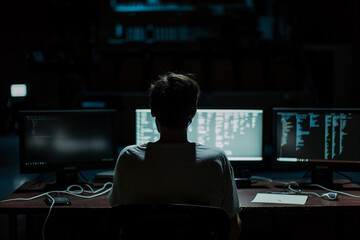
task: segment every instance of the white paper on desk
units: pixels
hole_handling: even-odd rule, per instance
[[[252,202],[259,203],[268,203],[287,204],[296,204],[303,205],[306,203],[308,196],[302,195],[297,195],[279,194],[257,193],[257,194],[253,200],[252,201]]]

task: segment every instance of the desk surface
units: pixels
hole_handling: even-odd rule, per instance
[[[258,186],[255,184],[254,188],[250,188],[238,189],[239,198],[243,208],[280,208],[284,207],[289,208],[302,208],[306,207],[310,208],[331,207],[360,207],[360,191],[360,186],[356,184],[347,184],[341,191],[354,195],[358,195],[359,198],[356,198],[340,194],[338,194],[338,200],[327,200],[313,195],[303,194],[308,196],[308,198],[305,205],[283,204],[262,203],[258,203],[250,202],[253,200],[257,193],[281,192],[284,189],[275,186],[275,184],[268,182],[262,182]],[[320,195],[329,191],[327,191],[320,189],[302,189],[303,192],[314,192],[320,194]],[[343,182],[341,179],[337,182]]]
[[[68,197],[71,201],[71,206],[54,206],[54,208],[68,209],[75,210],[87,210],[85,211],[94,210],[98,210],[111,208],[107,200],[107,193],[93,198],[88,199],[69,195],[63,193],[59,193],[58,196],[64,196]],[[10,212],[15,213],[23,213],[46,210],[44,211],[48,211],[49,207],[44,201],[46,196],[42,196],[32,200],[24,200],[4,202],[0,202],[0,212],[6,213]],[[5,199],[29,198],[42,194],[44,192],[15,192]],[[56,194],[52,192],[51,196],[56,196]]]
[[[310,194],[305,205],[280,204],[262,203],[253,203],[252,201],[257,193],[278,192],[283,189],[275,187],[273,183],[261,182],[261,185],[255,185],[254,188],[246,188],[238,189],[239,199],[243,209],[264,208],[303,208],[305,207],[310,208],[333,207],[360,207],[360,198],[355,198],[348,196],[338,194],[338,200],[332,201],[324,199],[311,195]],[[54,206],[57,208],[86,209],[102,209],[111,208],[107,200],[107,193],[98,197],[86,199],[60,193],[59,196],[63,196],[66,195],[71,201],[71,206]],[[13,201],[0,203],[0,212],[8,210],[17,211],[22,211],[40,209],[47,209],[49,208],[44,201],[45,196],[29,201]],[[41,192],[14,192],[6,199],[23,198],[29,198],[41,194]],[[360,186],[350,184],[345,186],[352,190],[343,189],[343,191],[354,195],[360,195]],[[327,192],[327,191],[319,189],[305,189],[302,191],[314,192],[321,194]],[[358,186],[359,190],[353,190]]]
[[[290,207],[294,208],[299,207],[325,207],[348,206],[360,206],[360,199],[340,194],[338,194],[338,200],[333,200],[333,201],[320,198],[314,195],[308,194],[303,194],[309,196],[305,205],[281,204],[262,203],[258,203],[250,202],[253,200],[257,193],[281,192],[283,189],[276,187],[271,183],[267,184],[261,184],[267,186],[263,188],[256,188],[238,189],[239,198],[243,208],[267,208],[286,207]],[[358,185],[350,185],[341,191],[355,195],[357,195],[360,197],[360,187],[358,190],[354,190]],[[302,189],[303,192],[314,192],[320,194],[320,195],[329,191],[327,191],[320,189]]]
[[[251,202],[258,193],[283,191],[270,183],[262,182],[260,186],[238,189],[239,198],[243,208],[240,214],[242,221],[243,229],[241,238],[245,240],[261,240],[275,237],[280,240],[318,240],[320,235],[322,239],[332,240],[345,239],[354,239],[354,236],[360,236],[360,199],[342,195],[338,196],[339,200],[331,201],[310,195],[305,205],[258,203]],[[84,239],[84,232],[80,229],[91,229],[87,238],[92,239],[96,235],[98,239],[102,239],[109,234],[107,216],[110,206],[108,202],[107,193],[96,198],[86,199],[67,195],[72,202],[72,206],[55,206],[51,214],[53,223],[47,226],[48,239]],[[49,208],[44,201],[45,196],[36,199],[28,201],[13,201],[0,203],[0,214],[8,214],[11,220],[8,225],[16,229],[9,232],[16,234],[17,219],[11,216],[22,214],[27,216],[30,231],[27,235],[35,237],[28,239],[40,239],[43,220],[33,228],[32,223],[37,221],[32,221],[33,216],[47,216]],[[15,192],[6,199],[21,198],[29,198],[42,193],[40,192]],[[360,195],[360,188],[355,190],[343,190],[355,195]],[[311,189],[311,191],[321,194],[327,191]],[[57,230],[59,223],[63,228]]]

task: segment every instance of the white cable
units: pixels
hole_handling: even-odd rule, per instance
[[[65,190],[53,191],[46,192],[32,197],[26,198],[18,198],[1,200],[0,202],[20,201],[28,201],[36,199],[47,195],[47,196],[52,193],[62,193],[78,197],[83,198],[92,198],[97,197],[104,194],[109,192],[111,189],[112,188],[106,189],[104,192],[103,190],[109,185],[113,185],[112,182],[106,182],[103,187],[95,191],[93,191],[94,195],[87,196],[85,195],[79,195],[85,192],[87,193],[91,191],[84,191],[84,190],[81,186],[77,185],[72,185]],[[81,189],[76,191],[70,189],[73,187],[76,187],[74,186],[82,188]]]
[[[91,190],[89,191],[84,191],[86,192],[95,193],[95,192],[92,187],[88,184],[86,184],[85,187],[87,187]]]
[[[4,202],[17,201],[27,201],[34,200],[34,199],[42,197],[51,193],[58,193],[62,191],[48,191],[50,192],[46,192],[32,197],[26,198],[19,198],[9,199],[1,200],[0,202]]]
[[[112,188],[113,183],[112,182],[108,182],[103,185],[103,187],[95,191],[94,191],[90,185],[86,184],[85,186],[89,187],[91,191],[86,191],[79,185],[72,185],[68,187],[65,191],[51,191],[40,194],[32,197],[26,198],[18,198],[2,200],[0,202],[21,201],[28,201],[36,199],[44,196],[48,196],[52,201],[48,214],[44,222],[42,230],[42,236],[43,240],[45,240],[45,226],[50,216],[52,210],[55,203],[55,199],[49,194],[54,193],[62,193],[70,195],[77,197],[84,198],[88,199],[97,197],[109,192],[111,188],[104,190],[110,184]],[[83,195],[79,195],[84,193],[94,193],[94,195],[88,195],[90,196]],[[81,188],[78,190],[70,190],[75,187]]]
[[[62,192],[65,193],[67,193],[66,194],[82,198],[90,199],[91,198],[97,197],[104,194],[109,192],[111,189],[111,188],[104,190],[108,185],[111,185],[112,187],[113,183],[112,182],[108,182],[104,184],[103,187],[95,191],[90,187],[92,191],[85,191],[81,186],[77,185],[72,185],[68,187],[66,191]],[[78,187],[81,188],[81,191],[75,191],[70,189],[74,187]],[[85,192],[86,193],[94,193],[94,195],[88,195],[90,196],[84,195],[79,195]]]
[[[43,240],[45,240],[45,226],[49,218],[53,207],[55,203],[55,199],[49,194],[46,194],[52,201],[48,214],[44,222],[42,230],[42,236]]]
[[[321,188],[324,190],[335,193],[341,194],[352,197],[356,198],[360,198],[360,196],[359,195],[355,195],[340,191],[329,189],[321,185],[317,184],[309,184],[309,186],[313,186]]]
[[[80,195],[76,193],[68,192],[63,192],[65,193],[69,195],[70,195],[81,198],[89,199],[94,198],[109,192],[112,189],[108,189],[104,191],[93,195],[88,196],[84,195]]]
[[[306,192],[299,189],[300,190],[296,190],[291,187],[291,183],[289,186],[288,184],[288,189],[292,192],[296,193],[297,194],[303,194],[310,195],[314,195],[320,198],[322,198],[321,195],[317,194],[319,193],[311,192]]]
[[[83,187],[79,186],[81,185],[77,185],[73,184],[75,185],[70,185],[65,191],[65,192],[69,192],[73,194],[82,194],[84,191]],[[76,187],[80,189],[78,190],[71,190],[72,188],[76,188]]]
[[[297,189],[292,188],[292,185],[299,186],[299,184],[298,183],[294,181],[289,181],[291,182],[275,182],[278,184],[283,184],[285,189],[286,186],[289,191],[290,192],[282,192],[282,194],[300,194],[309,195],[313,195],[317,197],[322,198],[325,196],[323,195],[321,195],[315,192],[311,192],[303,191],[300,189],[297,190]]]

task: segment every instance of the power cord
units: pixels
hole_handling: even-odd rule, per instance
[[[50,205],[49,211],[43,225],[42,230],[42,239],[45,240],[45,227],[47,222],[49,218],[53,207],[55,203],[55,199],[49,194],[45,194],[52,200],[51,207]]]
[[[95,190],[89,185],[87,184],[83,187],[87,187],[91,190],[86,190],[82,187],[79,185],[74,184],[74,185],[69,186],[66,190],[60,191],[51,191],[47,192],[28,198],[18,198],[2,200],[0,202],[21,201],[28,201],[36,199],[45,196],[49,197],[52,201],[49,211],[46,218],[45,219],[42,229],[42,236],[43,240],[45,240],[45,227],[48,220],[50,216],[52,210],[55,203],[55,199],[49,194],[55,193],[59,193],[66,194],[77,197],[82,198],[88,199],[97,197],[107,193],[112,189],[113,183],[111,182],[107,182],[100,188],[96,190]],[[85,193],[90,194],[94,194],[92,195],[81,195]],[[106,189],[108,187],[106,186],[111,186],[110,188]],[[72,189],[77,188],[77,191]]]
[[[262,180],[267,181],[271,183],[284,185],[284,191],[280,192],[272,192],[270,193],[285,194],[298,194],[313,195],[320,198],[328,200],[338,200],[337,195],[340,194],[356,198],[360,198],[360,195],[356,195],[341,191],[330,189],[318,184],[308,184],[308,186],[315,187],[317,187],[326,191],[328,191],[327,193],[319,194],[315,192],[312,192],[304,191],[300,189],[294,189],[293,186],[299,187],[298,183],[294,181],[287,182],[277,181],[273,181],[272,179],[263,177],[252,176],[250,179]]]
[[[351,197],[356,198],[360,198],[360,195],[356,195],[347,193],[342,191],[334,190],[330,189],[318,184],[310,184],[310,186],[318,187],[324,190],[339,194],[345,195]]]
[[[308,186],[315,187],[317,187],[326,191],[328,191],[327,193],[319,194],[314,192],[310,192],[304,191],[300,189],[294,189],[292,186],[294,185],[298,187],[299,186],[297,182],[276,182],[279,184],[284,184],[284,187],[288,189],[290,193],[296,194],[300,194],[313,195],[318,197],[321,198],[329,200],[337,200],[337,195],[339,194],[355,198],[360,198],[360,195],[356,195],[341,191],[331,189],[323,186],[319,184],[308,184]]]
[[[288,186],[289,191],[294,193],[297,194],[313,195],[317,197],[329,200],[337,200],[337,193],[330,191],[331,192],[321,194],[321,195],[315,192],[311,192],[303,191],[300,189],[294,189],[290,186],[292,185],[290,183]]]

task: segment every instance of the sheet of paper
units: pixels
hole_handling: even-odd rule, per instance
[[[259,203],[268,203],[287,204],[298,204],[303,205],[306,203],[308,196],[302,195],[297,195],[279,194],[257,193],[257,194],[253,200],[252,201],[252,202]]]

